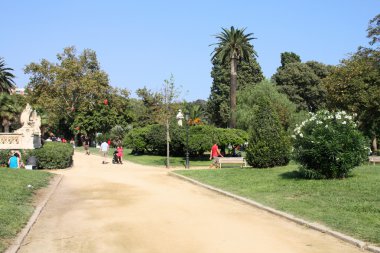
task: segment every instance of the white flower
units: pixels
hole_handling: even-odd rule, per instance
[[[303,138],[303,134],[301,132],[299,136],[302,138]]]
[[[341,119],[341,115],[338,113],[337,115],[336,113],[336,118],[339,119]]]
[[[341,123],[345,125],[346,123],[346,121],[344,121]]]
[[[325,125],[325,128],[328,128],[328,125]]]
[[[290,136],[294,139],[297,137],[294,135]]]
[[[316,124],[322,124],[322,121],[318,120],[317,119]]]

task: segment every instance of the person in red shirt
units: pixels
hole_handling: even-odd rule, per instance
[[[215,167],[216,169],[217,165],[218,159],[219,156],[223,157],[223,156],[220,152],[218,148],[218,145],[215,143],[212,147],[210,153],[210,160],[213,159],[212,165],[211,163],[209,167],[210,168]]]
[[[117,149],[115,150],[117,150],[117,154],[118,162],[119,164],[123,164],[122,163],[123,149],[121,145],[118,145]]]

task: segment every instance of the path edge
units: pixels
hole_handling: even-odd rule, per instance
[[[317,223],[312,223],[296,217],[292,215],[266,206],[262,204],[252,200],[234,194],[220,189],[200,182],[191,178],[175,173],[175,171],[169,171],[168,175],[184,180],[213,191],[218,193],[232,198],[273,214],[281,217],[296,223],[304,226],[318,231],[324,233],[328,234],[334,237],[351,244],[361,249],[369,251],[375,253],[380,253],[380,248],[369,244],[365,242],[339,232],[333,230],[327,227]]]
[[[51,196],[55,191],[62,180],[63,176],[64,175],[55,174],[54,178],[50,181],[50,183],[47,188],[48,188],[48,191],[43,200],[38,203],[34,211],[27,224],[18,234],[10,246],[6,249],[4,253],[17,253],[17,252],[20,248],[22,244],[22,243],[37,220],[39,216],[49,200]]]

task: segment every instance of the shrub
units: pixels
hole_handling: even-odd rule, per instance
[[[2,150],[0,150],[0,167],[7,167],[8,161],[10,157],[11,151],[12,150],[6,149]]]
[[[73,161],[72,158],[74,150],[72,146],[68,143],[54,142],[47,142],[41,148],[33,150],[34,151],[29,152],[29,156],[33,155],[37,157],[38,161],[38,167],[41,169],[63,169],[71,166]]]
[[[260,98],[258,110],[256,116],[252,122],[249,133],[249,142],[248,147],[246,150],[246,158],[249,165],[258,168],[264,168],[278,166],[287,165],[290,159],[290,141],[288,136],[282,126],[277,114],[267,99],[263,98]]]
[[[144,153],[148,144],[147,145],[147,140],[146,136],[149,130],[149,126],[145,127],[139,128],[135,128],[128,132],[125,136],[123,140],[123,146],[131,148],[133,154]]]
[[[243,144],[247,139],[247,134],[244,130],[230,129],[223,129],[205,125],[200,125],[196,126],[189,126],[189,153],[192,155],[202,155],[204,152],[209,150],[214,142],[216,142],[222,146],[230,144]],[[147,152],[160,155],[166,155],[166,131],[165,126],[154,124],[156,125],[151,125],[141,128],[132,129],[125,137],[123,141],[123,145],[132,149],[132,153],[142,153]],[[175,121],[170,124],[170,154],[175,155],[184,155],[186,150],[186,136],[187,126],[179,127]]]
[[[120,145],[122,141],[125,134],[125,130],[119,125],[115,125],[110,131],[110,138],[115,146]]]
[[[349,171],[363,162],[367,158],[368,152],[367,141],[361,133],[357,130],[356,125],[352,120],[351,116],[347,115],[344,111],[335,113],[331,113],[324,110],[312,115],[309,119],[305,121],[295,129],[294,142],[294,159],[301,164],[300,170],[305,177],[312,178],[342,178],[346,177]]]

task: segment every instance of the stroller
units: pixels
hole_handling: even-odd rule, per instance
[[[112,163],[114,164],[118,164],[119,162],[120,164],[119,159],[117,155],[118,152],[116,150],[113,152],[113,156]]]

